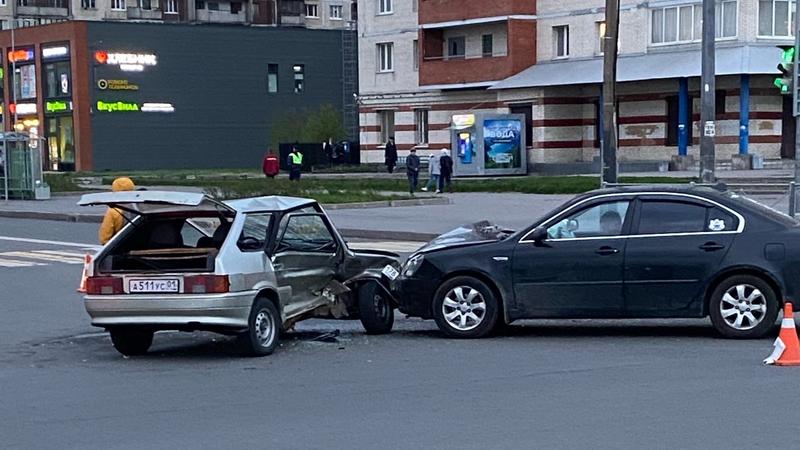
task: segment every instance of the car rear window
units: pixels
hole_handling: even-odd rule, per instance
[[[800,225],[800,222],[792,217],[780,211],[746,196],[740,193],[732,192],[727,192],[727,197],[733,201],[742,205],[774,221],[787,226],[796,226]]]

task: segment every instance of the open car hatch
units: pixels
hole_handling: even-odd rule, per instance
[[[87,194],[83,195],[77,204],[81,206],[95,206],[104,205],[116,208],[136,214],[153,214],[186,211],[224,211],[235,212],[233,208],[202,193],[177,192],[169,191],[127,191],[123,192],[111,192]]]

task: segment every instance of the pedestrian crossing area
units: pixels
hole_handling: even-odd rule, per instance
[[[424,242],[406,241],[355,241],[357,242],[350,241],[348,245],[351,249],[358,250],[358,249],[369,250],[384,250],[392,252],[409,253],[414,252],[425,244]]]
[[[29,251],[10,251],[0,252],[0,268],[20,268],[51,265],[52,264],[60,264],[83,265],[86,252],[57,250],[31,250]]]

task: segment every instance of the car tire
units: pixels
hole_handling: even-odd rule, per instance
[[[264,298],[257,298],[252,306],[248,321],[248,330],[239,336],[240,345],[244,353],[251,356],[264,356],[272,354],[277,347],[280,337],[280,332],[282,325],[280,314],[274,303],[268,299]]]
[[[394,320],[394,306],[391,300],[376,281],[362,284],[358,290],[358,303],[361,323],[365,329],[367,334],[375,335],[388,333],[392,331]]]
[[[433,312],[435,320],[440,330],[448,336],[458,338],[478,338],[486,336],[494,329],[499,315],[499,307],[498,300],[490,288],[483,282],[476,278],[468,276],[458,276],[444,282],[435,293],[433,304]]]
[[[112,343],[115,349],[124,356],[134,356],[146,354],[153,342],[154,331],[152,330],[137,328],[113,328],[109,330]]]
[[[763,337],[773,326],[777,318],[780,307],[777,295],[771,286],[761,278],[751,275],[735,275],[725,279],[714,289],[709,302],[709,313],[712,323],[717,331],[723,336],[727,338],[750,339]]]

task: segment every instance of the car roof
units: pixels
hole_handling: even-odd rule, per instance
[[[585,197],[613,193],[628,194],[668,193],[688,194],[692,194],[704,197],[717,198],[726,190],[725,184],[720,184],[712,186],[708,185],[682,184],[652,184],[650,185],[623,185],[604,188],[594,190],[584,193]]]
[[[311,206],[317,204],[316,200],[303,198],[283,196],[263,196],[261,197],[255,197],[231,200],[225,201],[224,203],[237,211],[243,213],[265,211],[287,211],[307,206]]]

